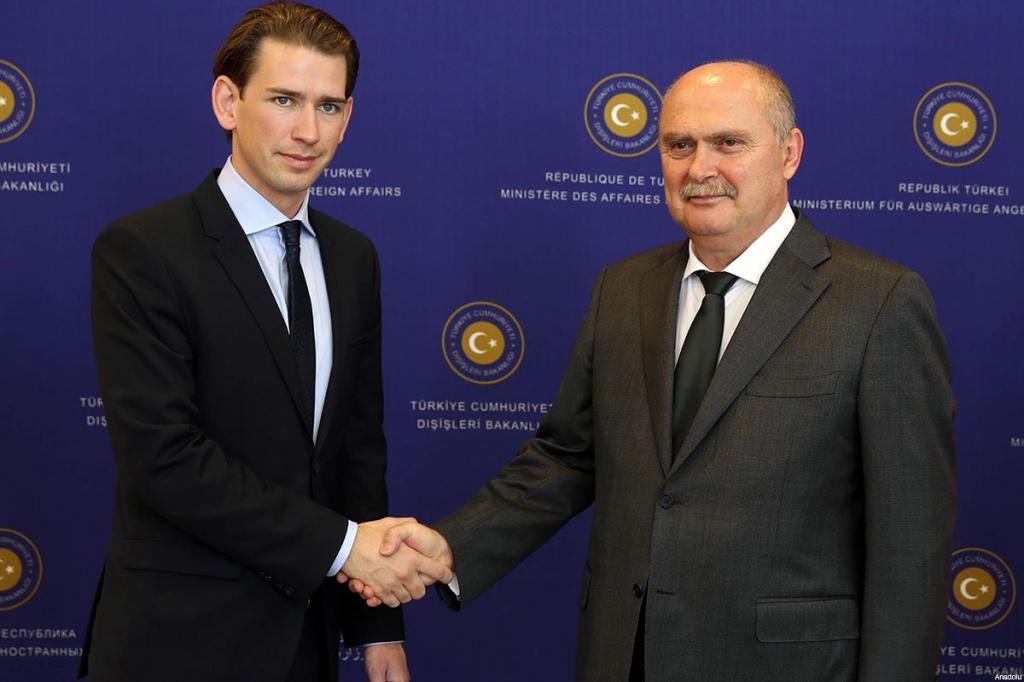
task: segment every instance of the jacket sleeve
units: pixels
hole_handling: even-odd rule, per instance
[[[540,547],[577,514],[591,505],[595,495],[595,466],[592,419],[592,370],[594,338],[604,271],[594,287],[589,309],[578,333],[560,389],[549,413],[541,423],[535,437],[523,444],[515,457],[460,508],[437,524],[436,528],[452,544],[461,598],[456,602],[447,588],[439,588],[441,597],[450,608],[464,607]]]
[[[857,402],[865,492],[865,565],[859,676],[861,682],[921,681],[933,679],[940,651],[950,571],[951,544],[956,511],[954,418],[955,406],[947,348],[930,293],[920,276],[909,272],[896,282],[876,319],[864,357]]]

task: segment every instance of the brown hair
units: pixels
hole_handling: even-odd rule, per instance
[[[225,76],[235,83],[242,93],[255,68],[260,46],[264,39],[273,39],[288,44],[308,48],[329,56],[341,56],[346,59],[347,71],[345,97],[351,96],[358,75],[359,53],[355,39],[344,25],[322,10],[292,1],[276,1],[251,9],[236,25],[215,57],[213,67],[215,77]]]

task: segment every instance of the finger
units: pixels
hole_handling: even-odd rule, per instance
[[[425,584],[429,585],[438,582],[445,584],[450,583],[454,576],[453,571],[440,562],[425,557],[418,563],[417,570]]]
[[[373,590],[375,596],[389,606],[393,607],[413,601],[413,597],[405,583],[407,582],[412,583],[412,579],[408,578],[401,578],[399,582],[395,582],[391,584],[389,589]]]
[[[343,573],[340,572],[336,574],[336,579],[338,583],[344,584],[349,581],[349,577]],[[351,590],[351,584],[350,587]]]
[[[380,600],[375,598],[375,594],[372,588],[366,585],[363,585],[359,580],[352,580],[349,584],[350,591],[356,594],[361,598],[372,606],[380,605]]]
[[[413,601],[413,597],[404,584],[394,590],[392,593],[392,597],[397,600],[396,606],[399,604],[406,604]]]
[[[416,580],[407,585],[403,584],[401,591],[396,594],[404,605],[414,600],[413,592],[414,586],[419,585],[422,589],[422,583]]]
[[[366,596],[372,596],[373,592],[371,588],[358,579],[349,579],[348,586],[351,592],[362,595],[366,594]]]
[[[425,586],[429,586],[438,583],[447,585],[451,580],[446,581],[443,579],[436,579],[429,575],[422,573],[418,575]]]
[[[385,593],[387,594],[382,594],[377,597],[382,602],[389,607],[394,608],[398,607],[402,603],[398,597],[396,597],[394,593]]]
[[[412,581],[412,583],[406,586],[411,595],[414,600],[422,599],[426,592],[426,586],[432,584],[432,582],[424,582],[422,574],[417,574],[416,579]]]

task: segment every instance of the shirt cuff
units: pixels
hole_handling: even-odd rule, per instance
[[[331,577],[337,575],[348,558],[353,548],[359,525],[349,519],[348,524],[348,529],[343,543],[334,562],[331,567],[327,577]]]

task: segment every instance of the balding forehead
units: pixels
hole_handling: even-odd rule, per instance
[[[761,90],[761,82],[758,72],[749,65],[735,62],[716,62],[697,67],[681,75],[666,91],[666,98],[670,96],[673,92],[688,87],[720,87],[728,85],[742,90],[755,91]]]

